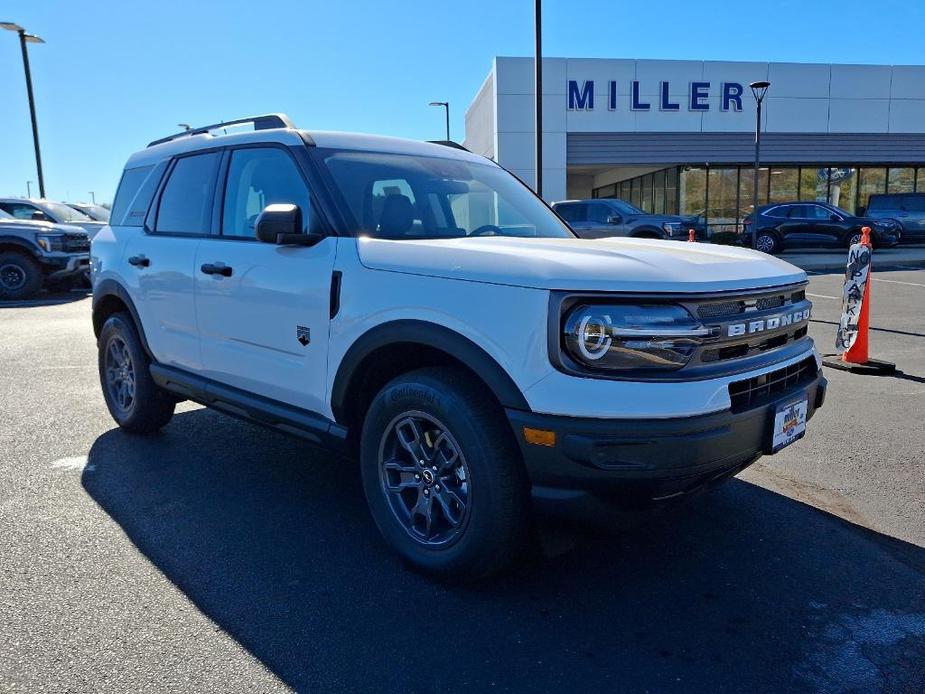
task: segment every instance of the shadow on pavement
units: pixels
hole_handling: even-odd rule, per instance
[[[17,308],[47,306],[66,304],[82,300],[90,296],[93,292],[88,288],[74,289],[58,291],[43,291],[31,299],[17,300],[4,300],[0,299],[0,309],[9,308]]]
[[[160,436],[141,440],[112,429],[94,442],[83,478],[84,487],[145,555],[209,617],[287,683],[298,690],[415,692],[448,690],[545,691],[918,691],[925,680],[925,550],[863,529],[788,498],[738,480],[640,528],[581,538],[572,552],[528,566],[489,585],[473,588],[443,587],[406,570],[383,545],[365,507],[355,465],[314,451],[308,445],[204,410],[180,413]]]

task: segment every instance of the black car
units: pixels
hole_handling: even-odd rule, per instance
[[[857,217],[836,206],[823,202],[807,201],[781,203],[759,206],[758,234],[756,248],[766,253],[775,253],[785,249],[806,248],[844,248],[860,241],[862,227],[867,226],[871,228],[871,240],[875,248],[889,247],[898,243],[901,233],[899,225],[894,220]],[[744,219],[745,229],[742,242],[751,246],[754,221],[754,215],[750,214]]]
[[[881,221],[887,219],[897,222],[901,228],[901,240],[905,242],[918,243],[925,242],[925,192],[906,193],[876,194],[870,196],[868,206],[865,214],[870,217]]]
[[[662,214],[650,214],[623,200],[611,198],[600,198],[587,200],[570,200],[553,203],[552,207],[579,237],[591,239],[619,236],[624,237],[687,240],[692,227],[698,239],[703,240],[705,235],[703,225],[699,218]]]

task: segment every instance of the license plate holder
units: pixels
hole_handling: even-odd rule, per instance
[[[801,438],[805,435],[808,410],[808,397],[804,394],[799,397],[778,404],[775,409],[771,425],[770,450],[772,454],[778,452]]]

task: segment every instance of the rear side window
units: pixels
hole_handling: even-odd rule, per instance
[[[566,221],[572,223],[577,222],[581,222],[585,220],[585,205],[583,204],[570,203],[556,206],[555,211]]]
[[[161,196],[155,227],[155,231],[162,232],[189,234],[208,234],[211,230],[211,217],[216,173],[220,155],[215,152],[179,158],[170,174]]]
[[[109,222],[114,226],[143,226],[148,210],[166,165],[160,164],[140,167],[125,170],[117,190]]]
[[[902,206],[904,210],[909,211],[921,212],[925,211],[925,195],[911,195],[909,196],[905,196],[902,200]]]

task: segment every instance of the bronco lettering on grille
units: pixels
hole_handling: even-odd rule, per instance
[[[810,307],[803,310],[763,319],[758,319],[746,322],[730,324],[728,327],[728,337],[748,335],[769,330],[773,330],[801,322],[809,319],[810,315]]]

